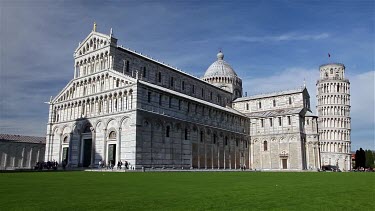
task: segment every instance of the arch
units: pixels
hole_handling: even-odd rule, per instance
[[[128,117],[130,116],[125,116],[121,118],[119,122],[120,127],[124,128],[126,123],[128,122],[130,118]],[[150,122],[149,120],[148,122]]]
[[[108,134],[108,140],[116,140],[117,136],[117,133],[115,129],[111,129],[109,133]]]
[[[118,126],[115,118],[110,118],[106,121],[105,126],[105,128],[108,129],[108,127],[112,127],[110,126],[117,128],[116,126]]]

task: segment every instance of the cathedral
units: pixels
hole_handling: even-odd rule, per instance
[[[223,52],[218,52],[216,60],[208,68],[201,79],[176,68],[132,50],[117,45],[117,40],[111,31],[109,35],[97,32],[95,24],[92,32],[82,41],[74,52],[74,77],[55,97],[50,99],[47,130],[45,160],[65,161],[70,167],[96,167],[100,161],[106,164],[128,161],[133,168],[228,169],[277,170],[317,170],[325,166],[336,166],[344,171],[351,170],[350,147],[350,82],[344,77],[345,65],[334,63],[320,66],[320,78],[317,82],[317,116],[310,111],[310,96],[306,87],[279,92],[250,96],[243,96],[242,81],[233,68],[225,61]]]

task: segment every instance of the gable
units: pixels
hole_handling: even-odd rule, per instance
[[[114,88],[119,88],[133,84],[136,82],[136,79],[113,70],[106,70],[98,72],[83,77],[72,79],[60,92],[53,100],[53,104],[80,98],[102,93]],[[108,85],[109,81],[114,81],[116,84],[112,83]],[[113,80],[107,80],[111,78]],[[115,87],[109,87],[113,85]],[[117,85],[118,80],[118,87]]]
[[[78,57],[84,55],[101,48],[107,46],[111,45],[112,43],[117,41],[116,39],[107,35],[93,31],[84,39],[85,40],[81,43],[80,43],[76,50],[75,49],[74,57]]]

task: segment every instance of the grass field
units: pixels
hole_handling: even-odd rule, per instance
[[[375,173],[274,173],[252,172],[166,172],[144,173],[70,172],[37,172],[33,173],[0,173],[0,210],[21,209],[44,210],[60,210],[79,209],[84,210],[121,209],[148,210],[152,209],[167,210],[203,209],[220,210],[241,210],[257,209],[268,210],[272,209],[293,210],[370,210],[374,208],[375,200]]]

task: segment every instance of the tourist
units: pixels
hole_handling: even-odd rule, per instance
[[[65,158],[62,163],[63,170],[65,170],[67,163]]]
[[[101,167],[102,163],[102,159],[101,161],[100,159],[98,167],[100,170],[102,166]]]

